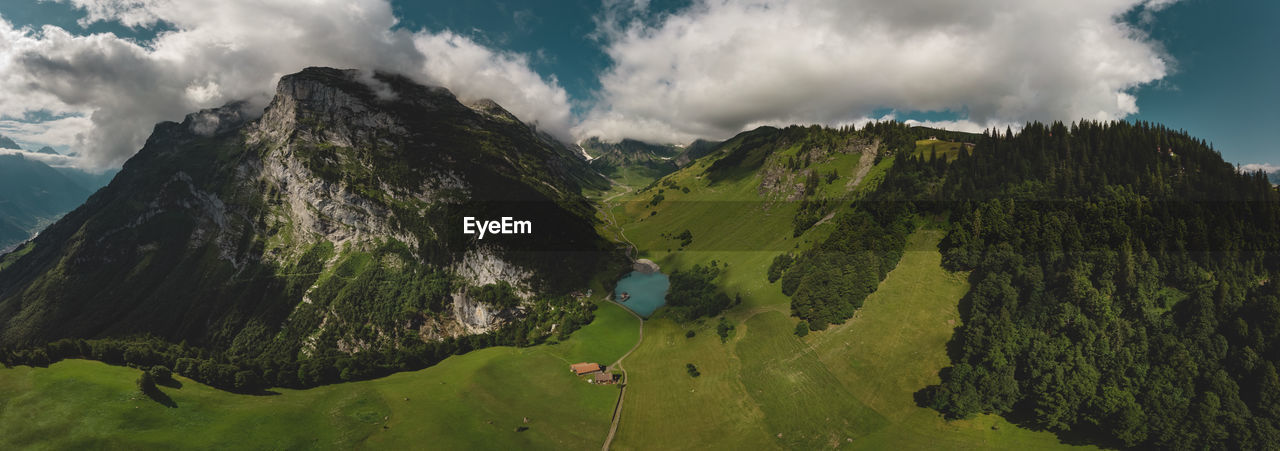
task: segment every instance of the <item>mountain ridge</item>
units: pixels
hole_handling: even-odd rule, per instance
[[[412,343],[431,343],[480,334],[495,342],[518,343],[569,332],[591,315],[586,305],[570,294],[583,290],[594,270],[621,258],[594,231],[591,205],[581,195],[582,186],[602,182],[568,148],[548,145],[526,124],[463,106],[446,89],[421,86],[399,75],[310,67],[282,78],[272,102],[258,118],[241,103],[194,113],[180,122],[159,123],[145,144],[110,184],[22,249],[0,259],[0,342],[6,345],[70,338],[112,338],[142,333],[251,359],[282,361],[372,350],[390,351]],[[535,236],[487,236],[483,242],[460,232],[462,216],[530,218]],[[476,298],[485,286],[511,286],[496,297]]]

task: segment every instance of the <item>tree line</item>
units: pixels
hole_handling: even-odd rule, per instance
[[[334,349],[316,351],[316,355],[300,358],[284,358],[265,355],[251,357],[173,342],[152,336],[93,339],[62,339],[45,345],[0,350],[0,363],[7,367],[20,365],[46,366],[68,358],[91,359],[114,365],[123,365],[146,370],[161,366],[175,373],[214,387],[230,391],[254,393],[269,387],[306,388],[341,382],[372,379],[397,372],[419,370],[433,365],[447,357],[491,346],[530,346],[563,339],[592,320],[596,304],[565,296],[538,301],[527,310],[523,320],[511,322],[497,330],[482,334],[451,337],[438,341],[406,340],[398,346],[345,353]]]

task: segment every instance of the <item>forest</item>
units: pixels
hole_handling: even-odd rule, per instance
[[[948,166],[917,161],[912,167],[919,180],[942,179],[936,195],[954,219],[942,249],[948,269],[969,272],[973,288],[961,304],[963,323],[954,336],[952,366],[943,376],[943,383],[920,394],[923,401],[954,418],[988,411],[1025,419],[1032,425],[1059,432],[1106,439],[1119,445],[1187,449],[1253,449],[1280,445],[1280,383],[1274,366],[1280,359],[1280,293],[1275,282],[1280,272],[1280,197],[1261,173],[1240,174],[1204,141],[1150,123],[1082,123],[1071,126],[1030,124],[1020,133],[987,133],[973,151]]]
[[[892,267],[893,252],[858,237],[885,233],[900,248],[898,229],[874,212],[898,201],[905,205],[891,210],[948,216],[948,234],[940,247],[947,270],[967,272],[972,288],[960,305],[962,322],[948,347],[953,365],[942,372],[942,383],[917,392],[917,401],[955,419],[991,412],[1032,427],[1095,443],[1180,449],[1256,449],[1280,445],[1280,381],[1276,368],[1280,354],[1280,196],[1262,173],[1240,173],[1204,141],[1149,123],[1083,121],[1075,124],[1027,124],[1020,133],[988,131],[951,163],[942,158],[897,154],[893,169],[874,197],[876,205],[855,204],[842,221],[859,227],[838,229],[824,244],[799,256],[780,278],[797,315],[819,330],[824,322],[846,318],[873,282],[874,268]],[[858,244],[836,257],[825,256],[834,240]],[[841,259],[845,265],[801,264],[825,259]]]
[[[18,349],[0,349],[0,363],[7,367],[19,365],[45,366],[67,358],[92,359],[115,365],[125,365],[146,370],[161,367],[213,387],[244,393],[259,393],[267,387],[305,388],[341,382],[371,379],[402,371],[413,371],[431,366],[449,356],[492,346],[529,346],[563,339],[593,320],[596,304],[567,296],[536,300],[528,306],[523,318],[492,332],[433,341],[406,339],[399,346],[382,349],[359,350],[349,353],[332,350],[319,350],[314,355],[297,357],[247,356],[171,342],[152,336],[91,339],[62,339],[49,344]],[[558,325],[553,334],[551,324]]]

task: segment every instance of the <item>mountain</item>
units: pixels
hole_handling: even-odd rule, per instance
[[[52,167],[41,161],[25,158],[21,154],[0,155],[0,174],[5,175],[0,181],[0,252],[7,252],[83,202],[93,192],[107,184],[118,170],[94,172],[68,167]],[[0,148],[22,150],[19,146],[8,138],[0,136]],[[50,147],[46,146],[33,153],[41,154],[60,155]]]
[[[118,169],[109,169],[99,172],[71,167],[53,167],[58,171],[78,185],[85,189],[90,193],[94,192],[108,184],[120,170]]]
[[[687,165],[691,162],[705,156],[723,143],[719,141],[711,141],[702,139],[698,139],[685,148],[674,158],[677,165],[682,167]]]
[[[598,138],[593,137],[584,140],[579,144],[583,149],[593,160],[606,160],[618,164],[642,161],[661,160],[668,160],[678,155],[681,151],[680,147],[672,145],[663,145],[651,144],[631,139],[624,139],[615,143],[602,141]]]
[[[0,250],[5,250],[28,239],[40,229],[49,224],[84,201],[89,195],[90,191],[58,170],[38,161],[25,158],[20,154],[0,155]]]
[[[672,145],[658,145],[630,139],[625,139],[615,143],[605,142],[593,137],[582,141],[579,145],[585,154],[589,156],[591,167],[608,177],[627,181],[643,180],[650,181],[668,174],[679,168],[675,159],[683,151],[680,147]]]
[[[17,143],[13,141],[9,138],[2,135],[0,135],[0,149],[22,149]]]
[[[63,338],[113,338],[147,336],[224,355],[277,385],[300,386],[369,376],[365,369],[420,366],[454,352],[498,343],[521,344],[568,332],[590,320],[590,305],[575,297],[599,271],[626,263],[618,251],[595,233],[594,207],[581,195],[582,186],[607,184],[565,145],[550,145],[544,137],[492,102],[476,108],[464,106],[447,89],[423,86],[397,75],[310,67],[280,80],[273,100],[257,119],[241,102],[192,114],[180,123],[159,123],[144,146],[108,185],[24,247],[0,260],[0,345],[47,342]],[[463,232],[466,217],[530,221],[531,233],[475,235]],[[335,367],[363,351],[410,357]],[[217,386],[232,386],[230,372],[187,372]],[[276,372],[275,365],[310,360],[314,373]]]

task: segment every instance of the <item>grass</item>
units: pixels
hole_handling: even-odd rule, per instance
[[[34,241],[30,241],[9,253],[2,256],[0,256],[0,270],[4,270],[13,264],[22,257],[30,253],[35,247]]]
[[[634,344],[637,332],[634,319],[619,307],[602,302],[595,321],[562,343],[528,348],[496,347],[449,358],[434,367],[369,381],[331,385],[307,390],[276,389],[277,395],[255,396],[226,393],[178,376],[181,388],[160,387],[177,407],[171,409],[138,393],[134,384],[139,370],[80,360],[66,360],[45,368],[20,367],[0,370],[0,449],[53,448],[157,448],[181,444],[190,448],[421,448],[426,442],[435,449],[592,448],[600,445],[609,428],[618,388],[588,384],[567,372],[568,363],[587,360],[609,364]]]
[[[939,383],[938,371],[949,364],[945,346],[959,322],[958,301],[969,289],[963,274],[951,274],[941,268],[941,254],[934,249],[945,233],[937,230],[921,230],[911,236],[904,257],[852,320],[823,332],[810,334],[806,339],[813,352],[854,396],[888,419],[890,424],[870,435],[851,443],[855,448],[874,449],[1041,449],[1065,446],[1052,433],[1027,430],[1011,424],[999,416],[987,415],[964,421],[945,421],[933,410],[916,406],[912,394],[928,385]]]
[[[979,448],[1032,449],[1064,447],[1054,434],[1018,428],[997,415],[947,422],[935,411],[915,405],[914,392],[939,381],[937,372],[949,364],[945,346],[959,320],[958,305],[968,286],[963,276],[943,271],[936,246],[944,232],[928,229],[912,234],[906,256],[852,321],[798,339],[793,333],[797,320],[789,316],[789,299],[765,279],[765,271],[776,254],[805,250],[829,235],[831,223],[820,225],[799,237],[790,236],[794,203],[764,201],[758,192],[759,176],[748,176],[712,184],[700,177],[702,161],[663,179],[692,190],[664,189],[664,201],[653,207],[647,202],[657,189],[629,194],[614,211],[628,237],[639,247],[641,256],[653,259],[668,271],[716,261],[729,264],[718,282],[730,296],[742,295],[744,303],[724,313],[738,328],[725,344],[714,333],[715,317],[683,325],[664,316],[661,310],[645,324],[645,341],[626,363],[631,378],[615,449],[764,448],[812,449],[836,447],[883,449]],[[864,183],[877,184],[893,161],[888,158],[870,169]],[[678,241],[667,237],[687,229],[695,236],[692,243],[681,251]],[[684,364],[695,364],[702,375],[693,379]]]
[[[939,157],[945,157],[949,163],[959,157],[960,150],[965,147],[972,149],[971,145],[968,146],[963,143],[929,139],[916,141],[916,145],[914,155],[928,158],[933,151],[936,151]]]
[[[634,165],[620,167],[609,177],[621,184],[639,187],[646,186],[670,172],[670,170],[662,170],[645,166]]]

